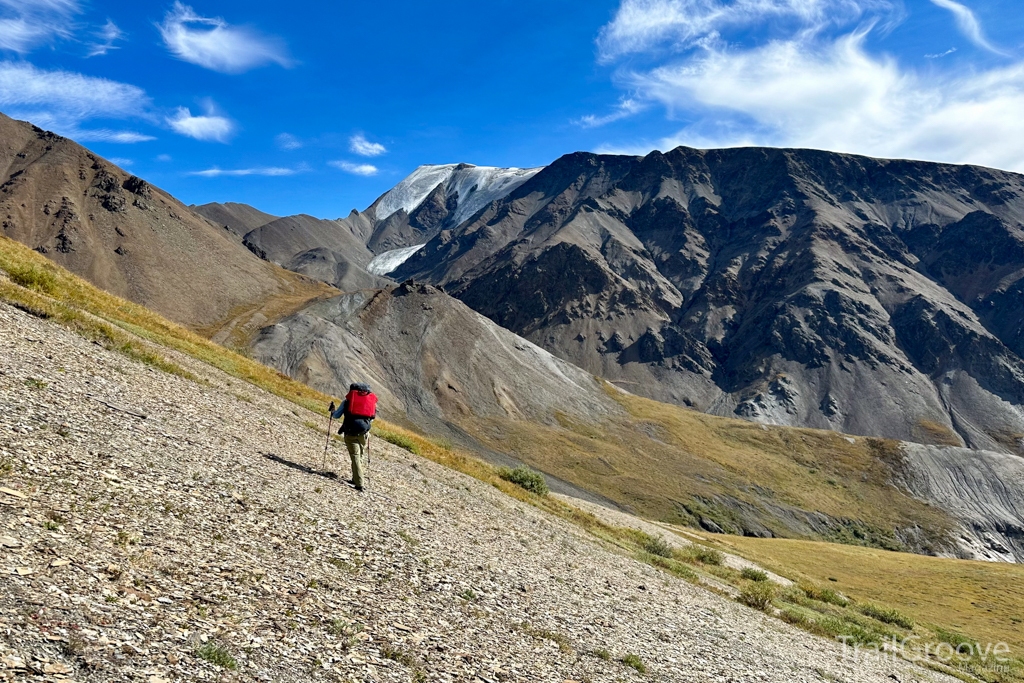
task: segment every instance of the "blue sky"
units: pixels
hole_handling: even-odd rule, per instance
[[[683,144],[704,147],[743,145],[803,146],[884,156],[976,163],[1024,172],[1024,17],[1019,0],[536,0],[430,3],[393,1],[260,3],[204,0],[147,3],[88,0],[0,0],[0,110],[71,137],[191,203],[242,201],[276,214],[303,213],[334,218],[365,207],[420,164],[453,162],[526,167],[546,164],[562,154],[582,150],[638,154]]]

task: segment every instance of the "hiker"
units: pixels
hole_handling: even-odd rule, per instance
[[[377,397],[372,391],[369,385],[364,383],[352,383],[345,399],[332,415],[334,419],[344,419],[338,433],[343,435],[345,443],[351,458],[352,484],[359,491],[363,491],[363,455],[368,452],[369,433],[376,414]]]

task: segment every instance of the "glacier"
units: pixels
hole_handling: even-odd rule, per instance
[[[507,195],[538,173],[543,167],[529,169],[476,166],[466,164],[422,165],[378,200],[375,211],[377,220],[382,221],[401,209],[411,214],[440,184],[446,184],[446,194],[449,198],[456,194],[459,200],[452,220],[456,225],[468,219],[490,202]]]
[[[423,248],[426,244],[420,244],[384,252],[374,257],[367,266],[366,270],[375,275],[384,276],[396,269],[418,251]]]

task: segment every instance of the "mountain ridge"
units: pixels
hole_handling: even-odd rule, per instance
[[[862,157],[809,150],[696,150],[683,148],[644,157],[568,154],[452,232],[436,236],[391,274],[397,279],[415,278],[439,285],[493,320],[593,373],[639,387],[640,393],[718,414],[733,414],[778,424],[800,424],[855,433],[1002,450],[1016,448],[1014,435],[1024,432],[1020,411],[1024,366],[1011,346],[1019,348],[1021,253],[1024,181],[1020,175],[988,169]],[[995,254],[978,235],[979,230],[1006,244]],[[981,348],[980,354],[966,353],[966,344]],[[872,396],[858,408],[855,396]],[[914,390],[894,388],[909,381]]]
[[[111,292],[153,308],[176,321],[214,334],[226,324],[245,325],[237,318],[242,312],[263,320],[323,294],[327,288],[294,273],[254,259],[230,232],[197,214],[164,191],[119,168],[68,139],[0,114],[0,213],[3,217],[2,235],[19,240]]]

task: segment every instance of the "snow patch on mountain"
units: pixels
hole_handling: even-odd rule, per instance
[[[373,258],[367,266],[367,270],[371,273],[375,275],[383,276],[395,270],[413,255],[425,246],[425,244],[421,244],[412,246],[388,251],[380,254]]]
[[[528,169],[475,166],[464,164],[422,165],[382,197],[377,204],[375,212],[378,220],[383,220],[402,209],[411,214],[440,184],[446,184],[447,197],[458,196],[457,208],[453,217],[454,224],[459,224],[473,215],[490,202],[506,196],[539,172],[541,168]]]

